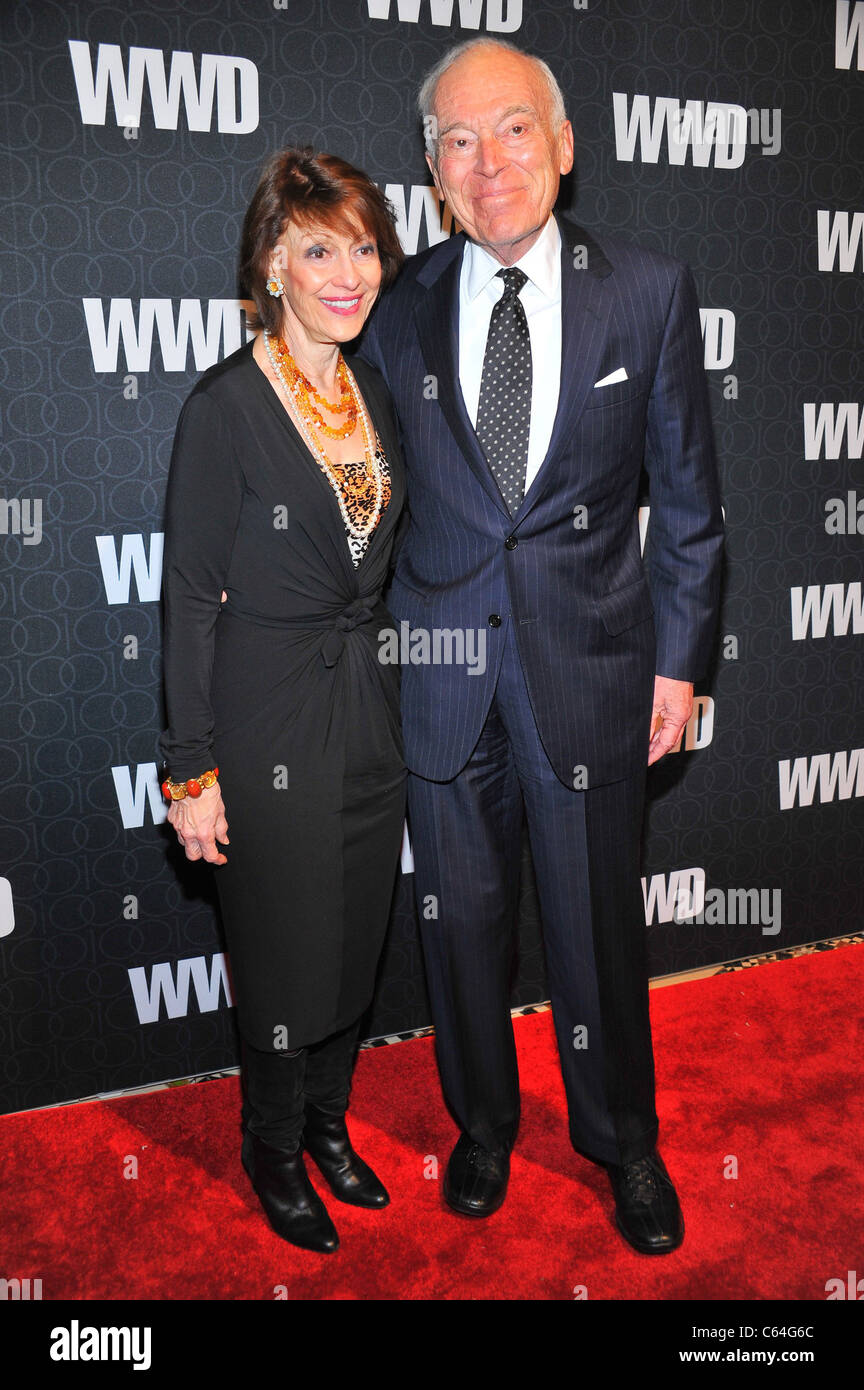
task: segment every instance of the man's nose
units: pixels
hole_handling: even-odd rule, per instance
[[[497,138],[491,135],[479,137],[478,141],[475,168],[477,172],[487,177],[494,177],[504,166],[506,162],[503,150]]]

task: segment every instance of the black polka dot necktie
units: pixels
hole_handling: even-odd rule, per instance
[[[529,440],[532,380],[532,364],[530,338],[526,315],[519,294],[528,277],[517,267],[509,267],[497,272],[505,286],[504,293],[494,306],[491,316],[483,364],[476,427],[477,435],[505,503],[512,516],[518,510],[524,495]]]

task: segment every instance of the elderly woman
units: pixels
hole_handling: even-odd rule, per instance
[[[403,258],[388,203],[371,179],[335,156],[288,148],[268,163],[244,220],[241,273],[256,303],[258,337],[204,374],[185,402],[178,422],[168,482],[163,589],[165,610],[164,669],[169,726],[162,739],[170,822],[188,858],[220,865],[216,876],[237,1004],[244,1078],[242,1161],[274,1230],[296,1246],[330,1252],[339,1246],[336,1230],[304,1167],[305,1148],[340,1201],[378,1209],[390,1198],[350,1143],[345,1118],[360,1018],[370,1002],[394,885],[404,812],[404,769],[398,717],[398,667],[378,661],[378,631],[392,622],[381,598],[404,491],[395,421],[378,372],[359,360],[349,370],[339,346],[356,338],[379,293],[394,277]]]

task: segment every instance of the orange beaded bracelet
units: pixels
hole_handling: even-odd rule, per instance
[[[218,779],[219,771],[218,766],[203,773],[199,777],[176,783],[169,777],[162,783],[161,788],[163,795],[167,801],[179,801],[188,796],[195,798],[199,797],[204,789],[213,786]]]

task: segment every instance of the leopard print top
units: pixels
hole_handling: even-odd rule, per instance
[[[365,459],[340,465],[330,464],[339,484],[344,504],[353,525],[359,529],[366,525],[374,510],[376,493],[375,480],[367,476]],[[378,440],[375,457],[382,472],[382,503],[377,526],[391,498],[390,477],[386,457]],[[355,569],[360,564],[375,528],[374,526],[365,539],[355,538],[346,531],[346,537]]]

